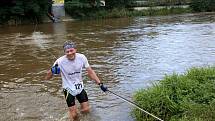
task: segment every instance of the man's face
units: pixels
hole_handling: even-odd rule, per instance
[[[66,49],[65,52],[66,55],[69,60],[74,60],[75,59],[75,55],[77,50],[74,48],[68,48],[70,49]]]

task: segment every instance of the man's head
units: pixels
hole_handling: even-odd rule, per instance
[[[75,55],[77,50],[76,47],[75,43],[71,42],[65,42],[63,46],[64,52],[68,59],[73,60],[75,59]]]

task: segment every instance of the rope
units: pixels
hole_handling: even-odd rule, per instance
[[[164,121],[163,120],[154,115],[143,109],[138,105],[135,103],[119,95],[118,95],[115,93],[109,90],[107,90],[108,92],[118,97],[128,103],[134,106],[143,112],[151,116],[160,121]],[[55,58],[53,59],[57,59],[55,55],[45,49],[43,49]],[[37,21],[34,29],[34,33],[36,31],[37,25]],[[65,116],[60,119],[61,121],[64,117],[65,119]]]
[[[119,95],[118,95],[115,93],[109,90],[107,90],[108,92],[118,97],[128,103],[134,106],[143,112],[151,116],[160,121],[164,121],[163,120],[154,115],[143,109],[141,107],[135,103]]]
[[[54,60],[58,58],[54,55],[54,54],[50,52],[45,48],[43,47],[42,49],[46,51],[48,54],[52,55],[52,56]],[[34,32],[36,32],[37,27],[38,23],[36,20],[36,23],[34,27]]]

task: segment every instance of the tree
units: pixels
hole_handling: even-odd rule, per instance
[[[215,11],[215,0],[192,0],[191,3],[191,8],[195,11],[200,12],[204,12],[209,11],[207,12],[214,11]]]
[[[1,24],[8,21],[9,20],[14,19],[19,21],[22,20],[30,20],[37,21],[37,22],[41,20],[44,15],[46,15],[48,6],[48,0],[1,0],[0,3],[0,24]]]
[[[115,7],[120,8],[125,8],[129,6],[132,2],[133,1],[135,0],[105,0],[106,6],[108,8],[117,8]]]

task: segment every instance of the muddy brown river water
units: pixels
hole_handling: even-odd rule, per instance
[[[61,87],[61,81],[58,76],[49,81],[45,81],[44,78],[46,71],[53,63],[55,59],[53,55],[57,57],[63,55],[62,45],[67,40],[73,40],[78,45],[78,52],[83,53],[87,56],[90,64],[108,88],[114,92],[132,101],[132,94],[139,89],[144,88],[148,88],[163,78],[165,74],[171,74],[174,72],[182,74],[188,69],[192,67],[213,66],[215,62],[215,13],[203,13],[199,14],[192,14],[150,17],[143,17],[85,21],[79,21],[43,24],[39,25],[25,25],[14,27],[4,27],[0,28],[0,115],[0,121],[68,121],[67,107],[63,95]],[[135,121],[130,112],[132,108],[129,104],[110,94],[103,93],[94,82],[84,77],[85,88],[88,94],[92,112],[87,115],[81,115],[81,121]]]

